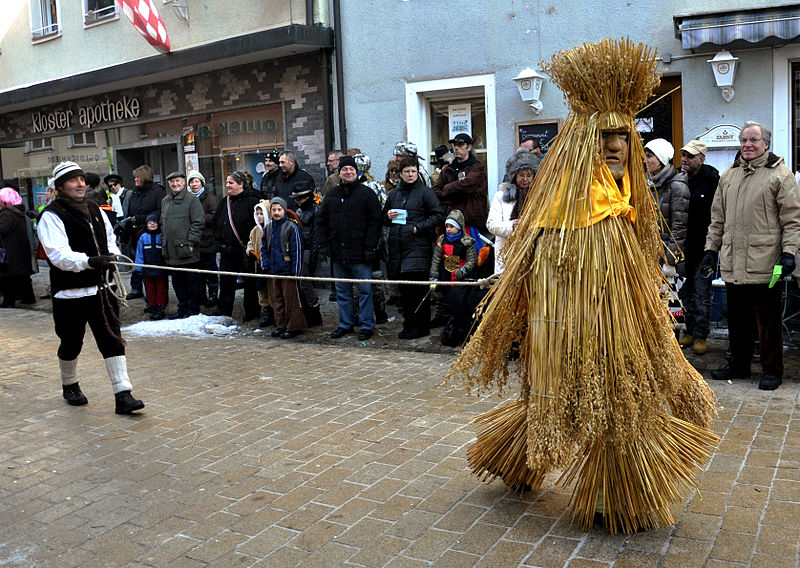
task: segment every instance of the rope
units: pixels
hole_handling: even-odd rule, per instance
[[[135,263],[128,257],[123,255],[116,255],[127,260],[125,261],[118,260],[113,263],[119,266],[126,266],[148,268],[179,272],[185,272],[242,277],[250,277],[272,279],[282,279],[301,280],[319,282],[338,282],[353,283],[419,285],[429,286],[433,285],[440,286],[478,286],[482,288],[488,288],[499,278],[500,274],[493,274],[492,276],[474,281],[437,281],[395,280],[365,279],[301,276],[277,275],[253,273],[243,273],[227,271],[216,271],[201,269],[159,265],[143,264]],[[119,277],[119,270],[114,270],[115,280]],[[121,280],[117,285],[120,290]]]

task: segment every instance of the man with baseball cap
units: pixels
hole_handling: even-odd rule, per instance
[[[85,174],[77,163],[63,161],[52,170],[57,197],[43,211],[36,231],[50,265],[50,280],[55,331],[60,340],[58,357],[63,396],[69,405],[80,406],[88,403],[78,384],[77,359],[81,351],[87,322],[92,332],[99,350],[104,358],[115,396],[115,413],[130,414],[144,407],[143,401],[133,398],[126,365],[125,345],[120,333],[118,301],[106,284],[108,271],[114,269],[113,262],[119,250],[108,218],[95,203],[86,198]]]
[[[445,167],[434,185],[433,189],[442,204],[446,218],[452,210],[457,209],[463,213],[467,225],[475,228],[480,231],[485,229],[488,212],[488,182],[484,166],[476,157],[473,151],[473,140],[469,134],[461,133],[448,141],[453,145],[455,160]]]
[[[679,292],[679,298],[684,307],[686,329],[679,341],[680,345],[685,348],[692,347],[693,352],[700,355],[706,353],[708,349],[706,339],[709,333],[709,325],[712,300],[712,285],[713,275],[704,277],[697,271],[703,258],[706,238],[711,218],[711,208],[720,176],[718,170],[712,166],[705,164],[707,149],[706,145],[698,140],[690,140],[681,150],[681,168],[687,174],[690,196],[684,253],[686,278]]]

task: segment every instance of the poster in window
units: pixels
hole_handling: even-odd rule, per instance
[[[185,172],[199,171],[199,153],[184,153],[185,165]]]
[[[542,152],[542,157],[545,156],[552,142],[558,133],[561,121],[557,120],[538,120],[534,121],[515,123],[516,145],[517,148],[527,138],[535,138],[539,142]]]
[[[183,138],[184,152],[195,152],[196,149],[195,144],[195,135],[193,127],[183,127]]]
[[[449,135],[452,140],[457,134],[465,133],[472,136],[471,104],[467,103],[455,104],[448,105],[449,129]]]

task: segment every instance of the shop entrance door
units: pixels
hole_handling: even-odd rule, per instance
[[[173,171],[183,171],[183,156],[181,150],[179,137],[166,137],[137,143],[123,144],[114,147],[114,161],[117,173],[123,177],[124,183],[131,184],[127,187],[133,187],[133,170],[142,165],[148,165],[153,169],[155,181],[166,187],[166,176]]]
[[[662,77],[661,84],[654,92],[648,102],[648,106],[636,116],[637,128],[645,144],[651,140],[658,138],[667,139],[673,146],[676,152],[672,163],[676,167],[680,167],[680,149],[683,145],[682,102],[682,96],[680,87],[681,83],[680,77]]]

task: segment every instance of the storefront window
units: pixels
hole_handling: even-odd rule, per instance
[[[465,116],[469,116],[468,124],[464,131],[474,139],[473,149],[478,159],[487,168],[486,118],[484,97],[479,96],[430,101],[430,139],[431,143],[430,164],[435,162],[435,148],[442,144],[450,146],[448,141],[456,134],[457,130],[465,127]]]
[[[791,87],[792,99],[791,103],[792,113],[792,162],[791,166],[793,171],[798,171],[800,168],[800,62],[792,62],[791,67],[792,78]]]

